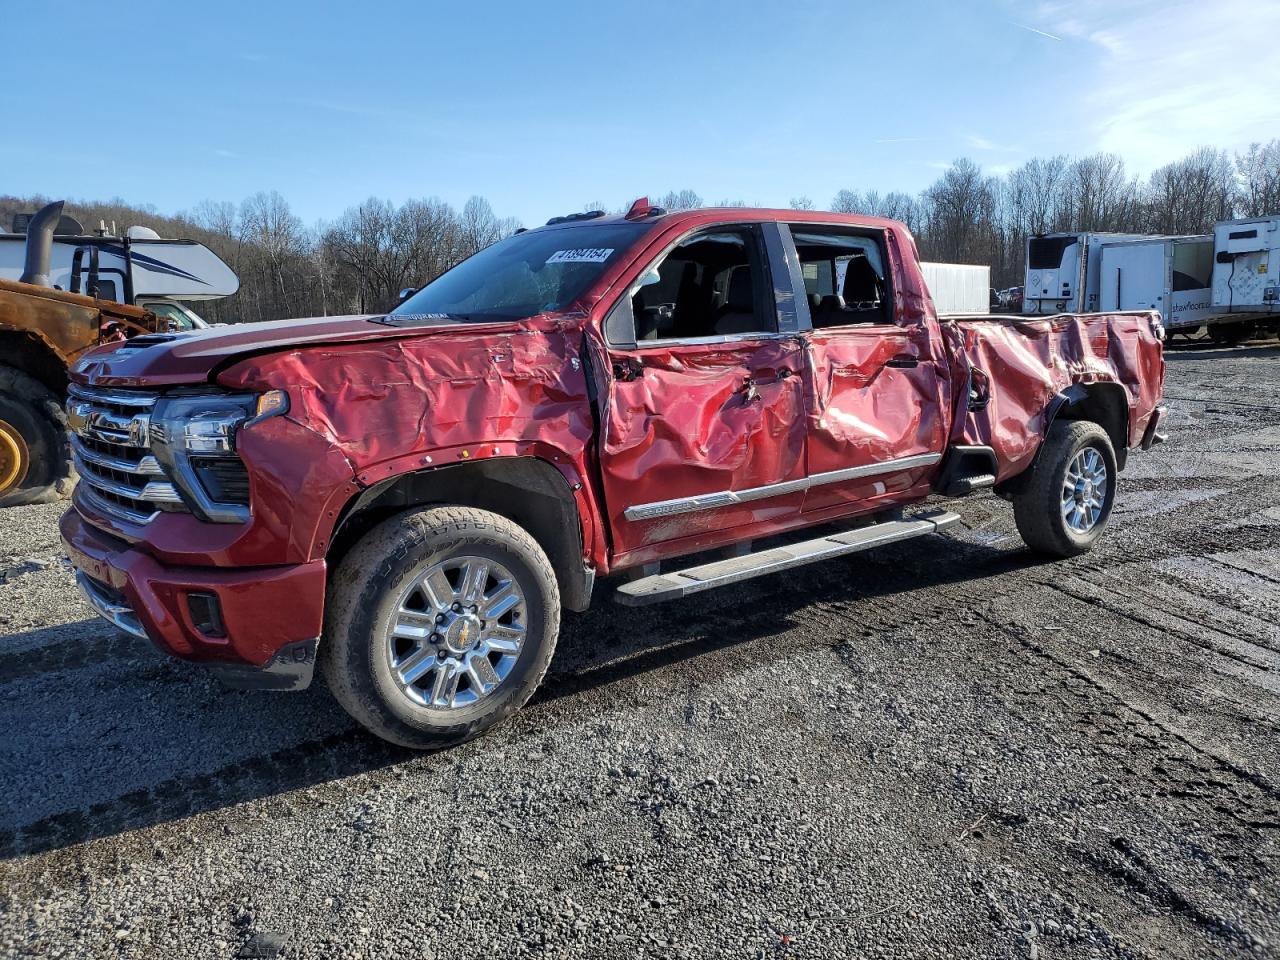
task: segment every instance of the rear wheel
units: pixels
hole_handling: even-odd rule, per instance
[[[63,408],[54,394],[28,375],[12,368],[0,367],[0,507],[53,501],[69,495],[75,481]]]
[[[1059,421],[1052,425],[1031,475],[1013,499],[1016,524],[1024,542],[1035,551],[1057,557],[1073,556],[1089,551],[1100,537],[1109,519],[1116,491],[1117,467],[1114,451],[1106,431],[1099,425],[1090,421]]]
[[[525,705],[541,680],[553,653],[559,625],[559,597],[555,575],[544,552],[527,532],[502,516],[474,508],[435,507],[402,513],[373,528],[340,563],[333,577],[319,662],[334,696],[356,720],[378,736],[398,744],[419,749],[451,746],[481,734]]]

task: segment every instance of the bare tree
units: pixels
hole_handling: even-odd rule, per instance
[[[1244,155],[1237,154],[1235,161],[1240,181],[1240,215],[1246,217],[1259,217],[1280,212],[1280,140],[1273,139],[1265,145],[1254,143]]]
[[[1076,159],[1067,169],[1064,188],[1064,205],[1073,229],[1081,231],[1109,231],[1118,232],[1133,231],[1139,226],[1140,212],[1138,183],[1127,176],[1123,160],[1114,154],[1099,153]]]
[[[927,256],[950,261],[975,263],[990,262],[995,251],[995,181],[984,176],[977,164],[965,157],[954,162],[934,185],[925,191],[924,232],[921,245]]]
[[[694,191],[690,189],[684,189],[677,192],[673,190],[657,201],[657,205],[667,210],[672,211],[688,210],[701,208],[704,204],[702,198]]]
[[[1159,233],[1184,234],[1209,232],[1216,221],[1230,218],[1235,207],[1237,186],[1236,171],[1225,151],[1218,151],[1204,147],[1180,160],[1154,171],[1149,178],[1146,192],[1147,212],[1146,229]]]

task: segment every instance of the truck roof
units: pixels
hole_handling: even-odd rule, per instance
[[[732,207],[702,207],[688,210],[668,211],[642,216],[624,214],[589,217],[574,214],[574,219],[557,218],[531,230],[562,229],[601,223],[671,224],[697,224],[729,221],[742,222],[779,222],[839,224],[862,228],[906,230],[905,225],[899,221],[876,216],[784,208]]]

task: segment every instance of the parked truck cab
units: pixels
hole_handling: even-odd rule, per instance
[[[668,213],[639,200],[624,217],[577,213],[500,241],[447,272],[383,315],[322,319],[138,339],[89,354],[75,367],[68,413],[83,478],[61,532],[87,598],[105,618],[185,659],[206,663],[234,685],[295,689],[309,684],[317,662],[336,697],[360,723],[384,738],[416,748],[453,744],[491,728],[531,697],[553,654],[562,610],[582,611],[602,592],[627,605],[661,601],[946,528],[959,518],[936,506],[909,513],[926,499],[991,488],[1012,502],[1019,529],[1032,549],[1062,557],[1089,550],[1105,528],[1128,451],[1157,442],[1163,365],[1157,317],[1148,313],[939,321],[908,230],[897,221],[804,211],[713,209]]]

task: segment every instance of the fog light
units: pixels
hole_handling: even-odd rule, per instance
[[[217,596],[210,593],[194,592],[188,594],[188,606],[193,624],[200,633],[211,638],[225,638],[226,633]]]

